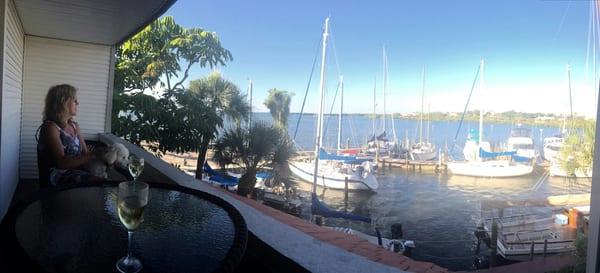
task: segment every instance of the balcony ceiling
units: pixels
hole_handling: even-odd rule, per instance
[[[161,15],[173,4],[176,0],[15,0],[16,7],[24,29],[27,35],[107,45],[114,45],[120,43],[139,31],[143,27]]]

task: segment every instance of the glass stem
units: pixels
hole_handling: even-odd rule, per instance
[[[129,231],[128,229],[128,252],[126,260],[129,261],[132,256],[131,247],[132,237],[133,231]]]

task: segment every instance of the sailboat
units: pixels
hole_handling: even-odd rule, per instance
[[[326,18],[323,36],[320,87],[320,94],[314,158],[301,161],[290,161],[289,165],[291,172],[306,182],[313,182],[313,193],[317,185],[327,188],[338,189],[345,189],[347,180],[347,186],[349,190],[362,190],[375,191],[378,187],[378,182],[371,170],[371,163],[356,158],[352,156],[340,156],[327,153],[322,149],[324,116],[323,112],[325,83],[325,66],[329,18]]]
[[[374,103],[373,112],[374,119],[373,126],[373,134],[371,138],[367,143],[368,148],[367,153],[383,156],[394,156],[398,154],[397,148],[397,140],[393,116],[391,114],[393,139],[391,141],[387,135],[387,121],[386,100],[388,81],[388,70],[387,55],[384,46],[383,51],[383,106],[382,125],[383,129],[381,134],[376,135],[375,125],[376,115],[376,83],[373,92]]]
[[[558,146],[555,153],[552,158],[550,169],[549,171],[551,176],[567,177],[586,178],[591,178],[593,173],[592,170],[592,166],[584,170],[576,170],[573,174],[569,174],[563,167],[563,162],[573,160],[573,155],[569,155],[567,158],[563,158],[560,153],[560,149],[564,145],[566,140],[566,136],[563,136],[562,139],[558,138],[554,140],[554,145]],[[570,67],[571,66],[567,65],[567,70],[568,84],[570,100],[572,102],[571,85],[570,74]],[[573,120],[573,112],[572,103],[571,104],[571,120]],[[564,128],[564,122],[563,124],[563,135],[566,134],[566,130]]]
[[[465,146],[464,152],[466,161],[460,162],[452,162],[448,163],[448,170],[455,175],[459,175],[481,177],[511,177],[527,175],[532,173],[533,169],[533,165],[518,164],[506,159],[502,160],[485,160],[501,156],[512,156],[516,154],[516,151],[494,153],[489,151],[490,143],[483,141],[483,112],[480,108],[479,132],[471,132]],[[484,60],[482,59],[480,63],[480,90],[484,91]]]
[[[422,76],[422,91],[421,112],[420,119],[419,138],[419,142],[415,144],[411,147],[410,153],[411,159],[421,161],[426,161],[434,159],[437,155],[435,145],[429,142],[429,133],[427,135],[427,140],[424,142],[422,137],[423,133],[424,98],[425,88],[425,68],[423,65]],[[429,125],[427,131],[429,132]]]
[[[553,136],[544,138],[543,141],[543,158],[551,163],[553,163],[558,160],[559,160],[560,156],[560,150],[564,145],[566,133],[566,117],[563,113],[563,124],[561,133]]]

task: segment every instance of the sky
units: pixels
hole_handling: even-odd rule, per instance
[[[484,86],[475,88],[469,110],[539,112],[562,114],[570,111],[567,65],[571,67],[571,85],[573,112],[595,117],[596,107],[593,80],[593,55],[589,45],[590,0],[439,0],[419,1],[379,0],[231,1],[213,1],[179,0],[164,14],[173,16],[177,23],[185,27],[199,27],[217,34],[223,47],[232,52],[233,61],[217,68],[225,78],[233,82],[245,93],[248,89],[248,79],[253,81],[253,109],[260,112],[268,110],[263,103],[269,89],[276,88],[293,92],[291,112],[300,112],[315,55],[320,54],[322,30],[325,18],[330,17],[330,37],[326,52],[326,110],[331,106],[340,75],[344,77],[344,113],[372,113],[374,106],[374,87],[378,113],[383,113],[383,47],[387,52],[388,80],[385,104],[388,113],[406,113],[420,111],[423,86],[422,71],[425,67],[425,111],[463,112],[481,58],[485,60]],[[320,62],[317,61],[304,112],[317,112]],[[190,80],[207,76],[212,69],[196,66],[191,71]]]

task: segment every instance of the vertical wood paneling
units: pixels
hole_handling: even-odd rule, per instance
[[[98,133],[104,131],[107,115],[108,84],[110,61],[110,46],[97,45],[29,36],[25,36],[24,74],[23,81],[24,88],[21,135],[21,157],[20,162],[21,178],[37,178],[36,143],[34,136],[36,129],[41,125],[44,99],[48,89],[53,85],[65,83],[73,85],[78,89],[79,109],[76,120],[80,125],[85,139],[96,139]]]
[[[23,89],[22,81],[23,77],[23,43],[24,36],[23,29],[14,4],[12,0],[1,1],[4,8],[3,19],[3,33],[2,76],[1,114],[0,147],[0,219],[4,215],[19,181],[19,149],[21,118],[21,109]]]

